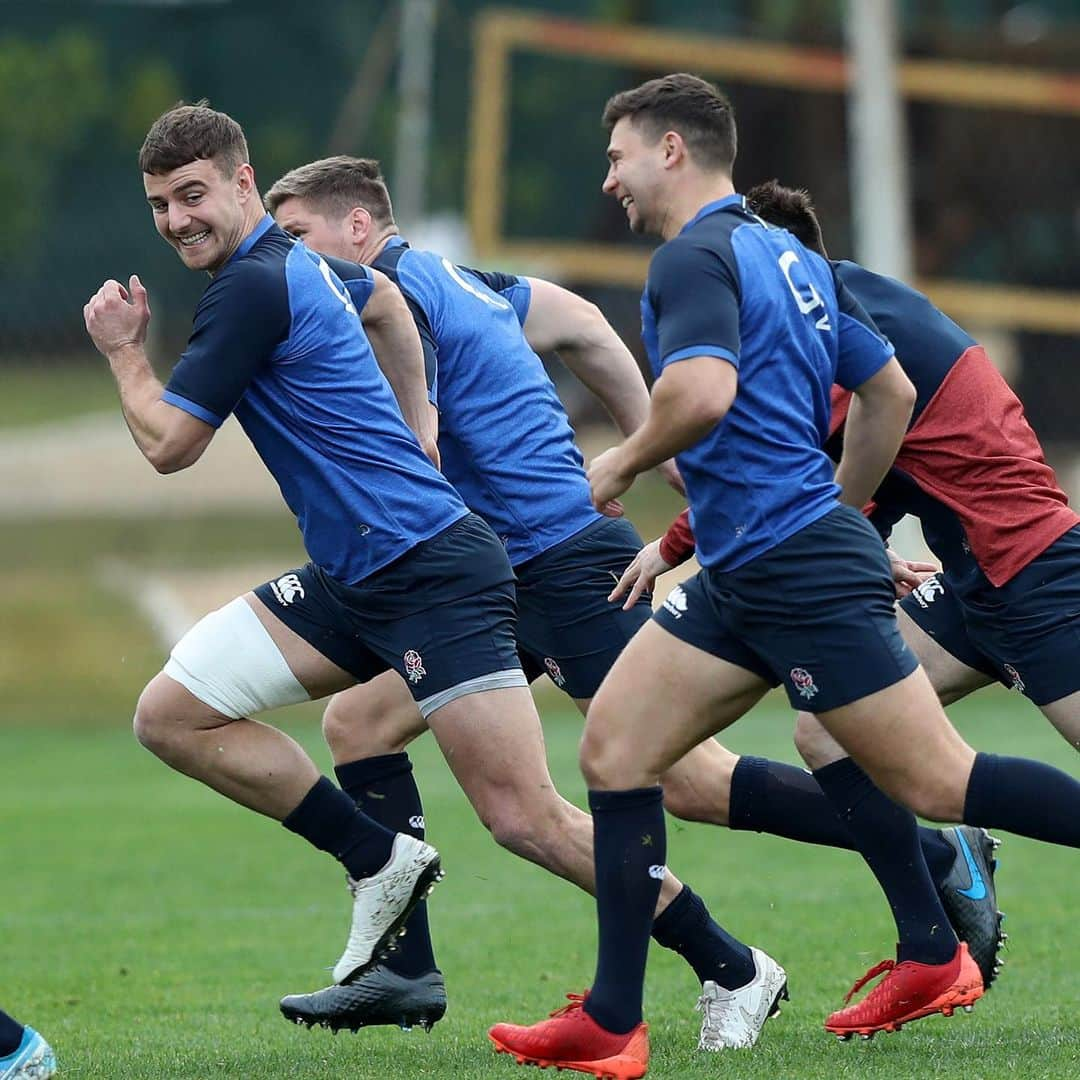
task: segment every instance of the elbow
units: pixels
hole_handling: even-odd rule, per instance
[[[155,446],[144,449],[144,454],[148,461],[159,474],[164,475],[175,473],[187,468],[196,462],[205,448],[206,443],[191,445],[185,445],[163,442]]]
[[[697,398],[694,404],[692,415],[696,425],[704,430],[710,430],[722,421],[730,409],[731,400],[727,395],[715,394],[708,394]]]
[[[902,385],[898,390],[898,400],[897,405],[898,411],[903,413],[906,424],[913,414],[917,398],[917,389],[911,381],[905,374]]]
[[[146,451],[145,455],[148,461],[159,474],[166,475],[181,471],[190,463],[175,453],[165,448],[158,448]]]

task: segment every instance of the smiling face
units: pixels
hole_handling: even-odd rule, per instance
[[[619,200],[626,212],[630,229],[636,233],[660,233],[664,217],[665,143],[664,137],[649,145],[632,122],[632,117],[626,116],[617,121],[611,131],[607,153],[610,167],[601,190]]]
[[[222,268],[263,213],[254,184],[253,170],[249,164],[241,164],[228,175],[223,175],[215,160],[197,159],[164,174],[144,173],[144,186],[157,231],[178,253],[188,268],[214,273]]]
[[[274,216],[277,223],[283,229],[304,242],[308,248],[321,254],[353,261],[357,260],[358,250],[353,233],[351,215],[347,215],[339,221],[333,221],[315,210],[307,200],[295,196],[284,199],[275,209]]]

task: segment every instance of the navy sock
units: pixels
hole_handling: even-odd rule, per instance
[[[964,807],[964,823],[975,826],[994,827],[1032,838],[1071,847],[1080,847],[1080,784],[1067,774],[1046,764],[1032,760],[978,753],[969,778]]]
[[[372,875],[384,866],[390,857],[394,834],[360,811],[350,797],[340,790],[327,777],[321,777],[301,802],[282,822],[285,827],[301,836],[318,849],[329,853],[338,859],[352,877],[357,879]]]
[[[751,981],[755,974],[755,965],[749,948],[729,934],[712,919],[703,901],[686,885],[653,923],[652,936],[657,943],[678,953],[691,965],[700,982],[711,980],[728,990],[738,989]]]
[[[732,775],[729,802],[729,826],[733,829],[766,833],[799,841],[848,850],[857,850],[850,831],[822,790],[814,775],[799,767],[776,761],[743,755],[738,761]],[[951,870],[955,851],[936,829],[919,826],[919,836],[921,847],[935,885],[940,885]]]
[[[403,752],[362,759],[335,767],[335,773],[342,788],[369,817],[392,831],[407,833],[421,840],[425,839],[425,826],[421,798],[413,776],[412,764],[407,754]],[[412,978],[437,970],[430,935],[426,902],[421,900],[406,923],[407,934],[398,941],[399,949],[380,963],[403,976]]]
[[[5,1057],[13,1053],[20,1046],[25,1028],[4,1011],[0,1009],[0,1058]]]
[[[893,802],[877,788],[853,759],[845,758],[816,771],[814,775],[850,830],[859,850],[880,884],[891,907],[898,931],[897,960],[934,964],[947,963],[955,954],[957,942],[932,882],[920,847],[917,825],[911,813]]]
[[[619,791],[589,791],[589,803],[593,818],[599,946],[596,976],[584,1007],[591,1017],[604,1029],[617,1033],[629,1032],[641,1021],[644,977],[651,927],[665,869],[666,837],[661,787]]]

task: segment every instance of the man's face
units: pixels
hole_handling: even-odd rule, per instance
[[[246,215],[250,199],[254,193],[254,179],[250,165],[242,164],[228,177],[222,175],[214,160],[198,159],[162,175],[144,174],[144,186],[158,232],[178,253],[187,268],[214,273],[222,267],[237,249],[246,234]]]
[[[626,212],[630,229],[636,233],[659,232],[658,208],[661,204],[660,187],[664,177],[663,160],[663,139],[650,146],[633,126],[630,117],[622,117],[611,130],[607,152],[609,169],[601,190],[620,201]]]
[[[318,253],[355,262],[357,253],[347,215],[339,221],[332,221],[313,209],[307,201],[298,197],[289,197],[279,204],[274,214],[277,225],[304,242],[308,248]]]

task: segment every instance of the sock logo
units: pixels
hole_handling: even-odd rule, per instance
[[[649,866],[648,871],[650,878],[662,881],[666,875],[666,866],[661,864],[656,864]]]
[[[415,815],[408,818],[408,823],[411,828],[415,830],[421,831],[425,829],[425,818],[421,815]]]

